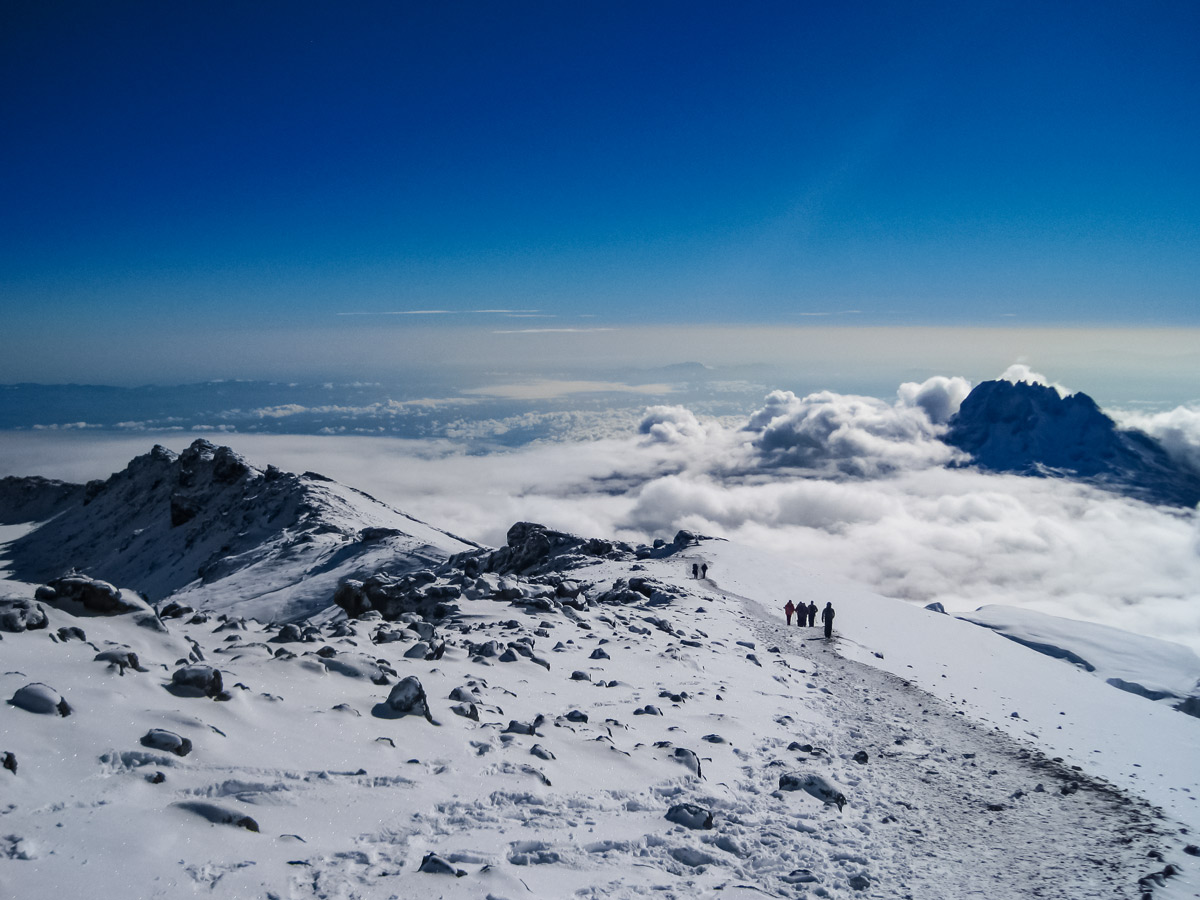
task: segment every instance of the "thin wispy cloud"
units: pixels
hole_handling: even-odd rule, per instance
[[[356,316],[433,316],[482,315],[498,315],[510,317],[531,316],[541,315],[541,311],[534,309],[470,309],[464,310],[442,309],[416,309],[413,310],[355,311],[336,312],[336,315],[345,317]]]
[[[496,330],[491,333],[496,334],[536,334],[559,333],[590,333],[611,332],[619,329],[608,327],[585,328],[573,327],[559,328],[522,329]]]

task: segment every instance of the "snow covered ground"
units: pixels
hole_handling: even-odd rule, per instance
[[[196,893],[228,897],[639,897],[1088,898],[1141,896],[1138,879],[1171,865],[1182,868],[1154,897],[1197,896],[1197,859],[1183,852],[1200,826],[1200,721],[1127,693],[983,628],[797,571],[783,558],[722,541],[708,541],[656,560],[590,559],[567,573],[592,601],[545,607],[463,594],[460,616],[435,625],[344,621],[340,611],[314,616],[310,640],[237,616],[169,619],[166,633],[138,627],[126,616],[78,616],[45,603],[49,628],[1,635],[0,697],[7,700],[31,683],[43,683],[70,705],[69,717],[0,704],[0,754],[11,753],[16,772],[0,770],[0,896],[176,897]],[[783,623],[782,604],[799,597],[835,603],[836,641]],[[431,715],[400,715],[386,702],[401,678],[419,678]],[[218,668],[227,700],[179,684],[175,673],[193,664]],[[800,790],[786,776],[818,775],[846,797],[843,809]],[[614,582],[647,578],[648,593],[602,602]],[[122,647],[136,652],[142,672],[96,657]],[[0,596],[31,597],[34,587],[9,580]],[[191,742],[180,757],[156,728]],[[710,565],[708,580],[692,579],[691,564]]]

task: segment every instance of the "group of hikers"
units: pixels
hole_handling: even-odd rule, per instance
[[[808,627],[815,627],[818,608],[815,602],[811,600],[806,606],[802,601],[798,606],[789,599],[784,608],[788,626],[792,625],[792,617],[796,616],[796,626],[802,626],[807,622]],[[820,613],[826,639],[831,639],[835,612],[830,601]],[[708,563],[692,563],[692,578],[707,579]]]
[[[802,626],[807,622],[808,627],[815,627],[818,608],[815,602],[811,601],[806,605],[802,602],[797,606],[790,598],[784,608],[787,624],[791,626],[793,614],[796,618],[796,626]],[[827,602],[826,606],[821,612],[821,617],[824,628],[824,635],[826,639],[832,638],[832,630],[835,613],[831,602]]]

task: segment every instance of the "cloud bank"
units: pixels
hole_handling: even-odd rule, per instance
[[[516,449],[472,455],[457,441],[238,434],[221,438],[253,460],[297,471],[315,470],[362,489],[433,524],[483,543],[499,545],[513,521],[529,520],[581,534],[647,541],[685,529],[784,549],[815,574],[846,578],[910,603],[942,602],[949,611],[968,611],[987,604],[1009,605],[1096,622],[1200,648],[1200,523],[1196,511],[1160,508],[1068,481],[982,473],[969,468],[946,468],[957,456],[937,439],[971,386],[962,378],[938,377],[901,385],[893,401],[821,391],[801,397],[787,391],[771,391],[755,411],[734,421],[699,414],[683,406],[656,405],[614,429],[616,419],[598,418],[594,440],[528,443]],[[2,473],[56,474],[56,465],[75,480],[106,475],[148,448],[147,439],[61,432],[19,435],[6,442]],[[1182,408],[1165,414],[1117,413],[1118,420],[1159,437],[1177,458],[1200,464],[1200,409]],[[180,450],[192,437],[175,433],[159,439]],[[786,597],[760,599],[782,605]],[[518,417],[504,427],[523,427]]]

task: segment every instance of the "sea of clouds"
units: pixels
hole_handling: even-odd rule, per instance
[[[461,441],[233,434],[219,436],[258,465],[317,471],[362,489],[436,526],[487,545],[501,545],[512,522],[527,520],[583,535],[649,541],[683,529],[783,549],[815,573],[859,582],[889,596],[920,604],[939,602],[952,612],[1001,603],[1104,624],[1200,647],[1200,519],[1196,511],[1157,507],[1067,480],[986,473],[952,465],[966,460],[939,438],[972,385],[961,377],[940,377],[901,385],[892,401],[823,391],[802,396],[786,391],[771,391],[753,413],[736,419],[699,415],[683,405],[649,406],[634,427],[625,413],[614,413],[623,428],[594,427],[594,439],[543,441],[486,453],[466,452]],[[39,473],[76,480],[101,477],[150,447],[146,436],[10,434],[4,435],[1,473]],[[1140,428],[1158,438],[1182,462],[1200,467],[1200,409],[1182,408],[1157,414],[1109,411],[1122,425]],[[1046,378],[1015,365],[1003,377],[1046,383]],[[161,442],[179,451],[195,435],[172,434]]]

